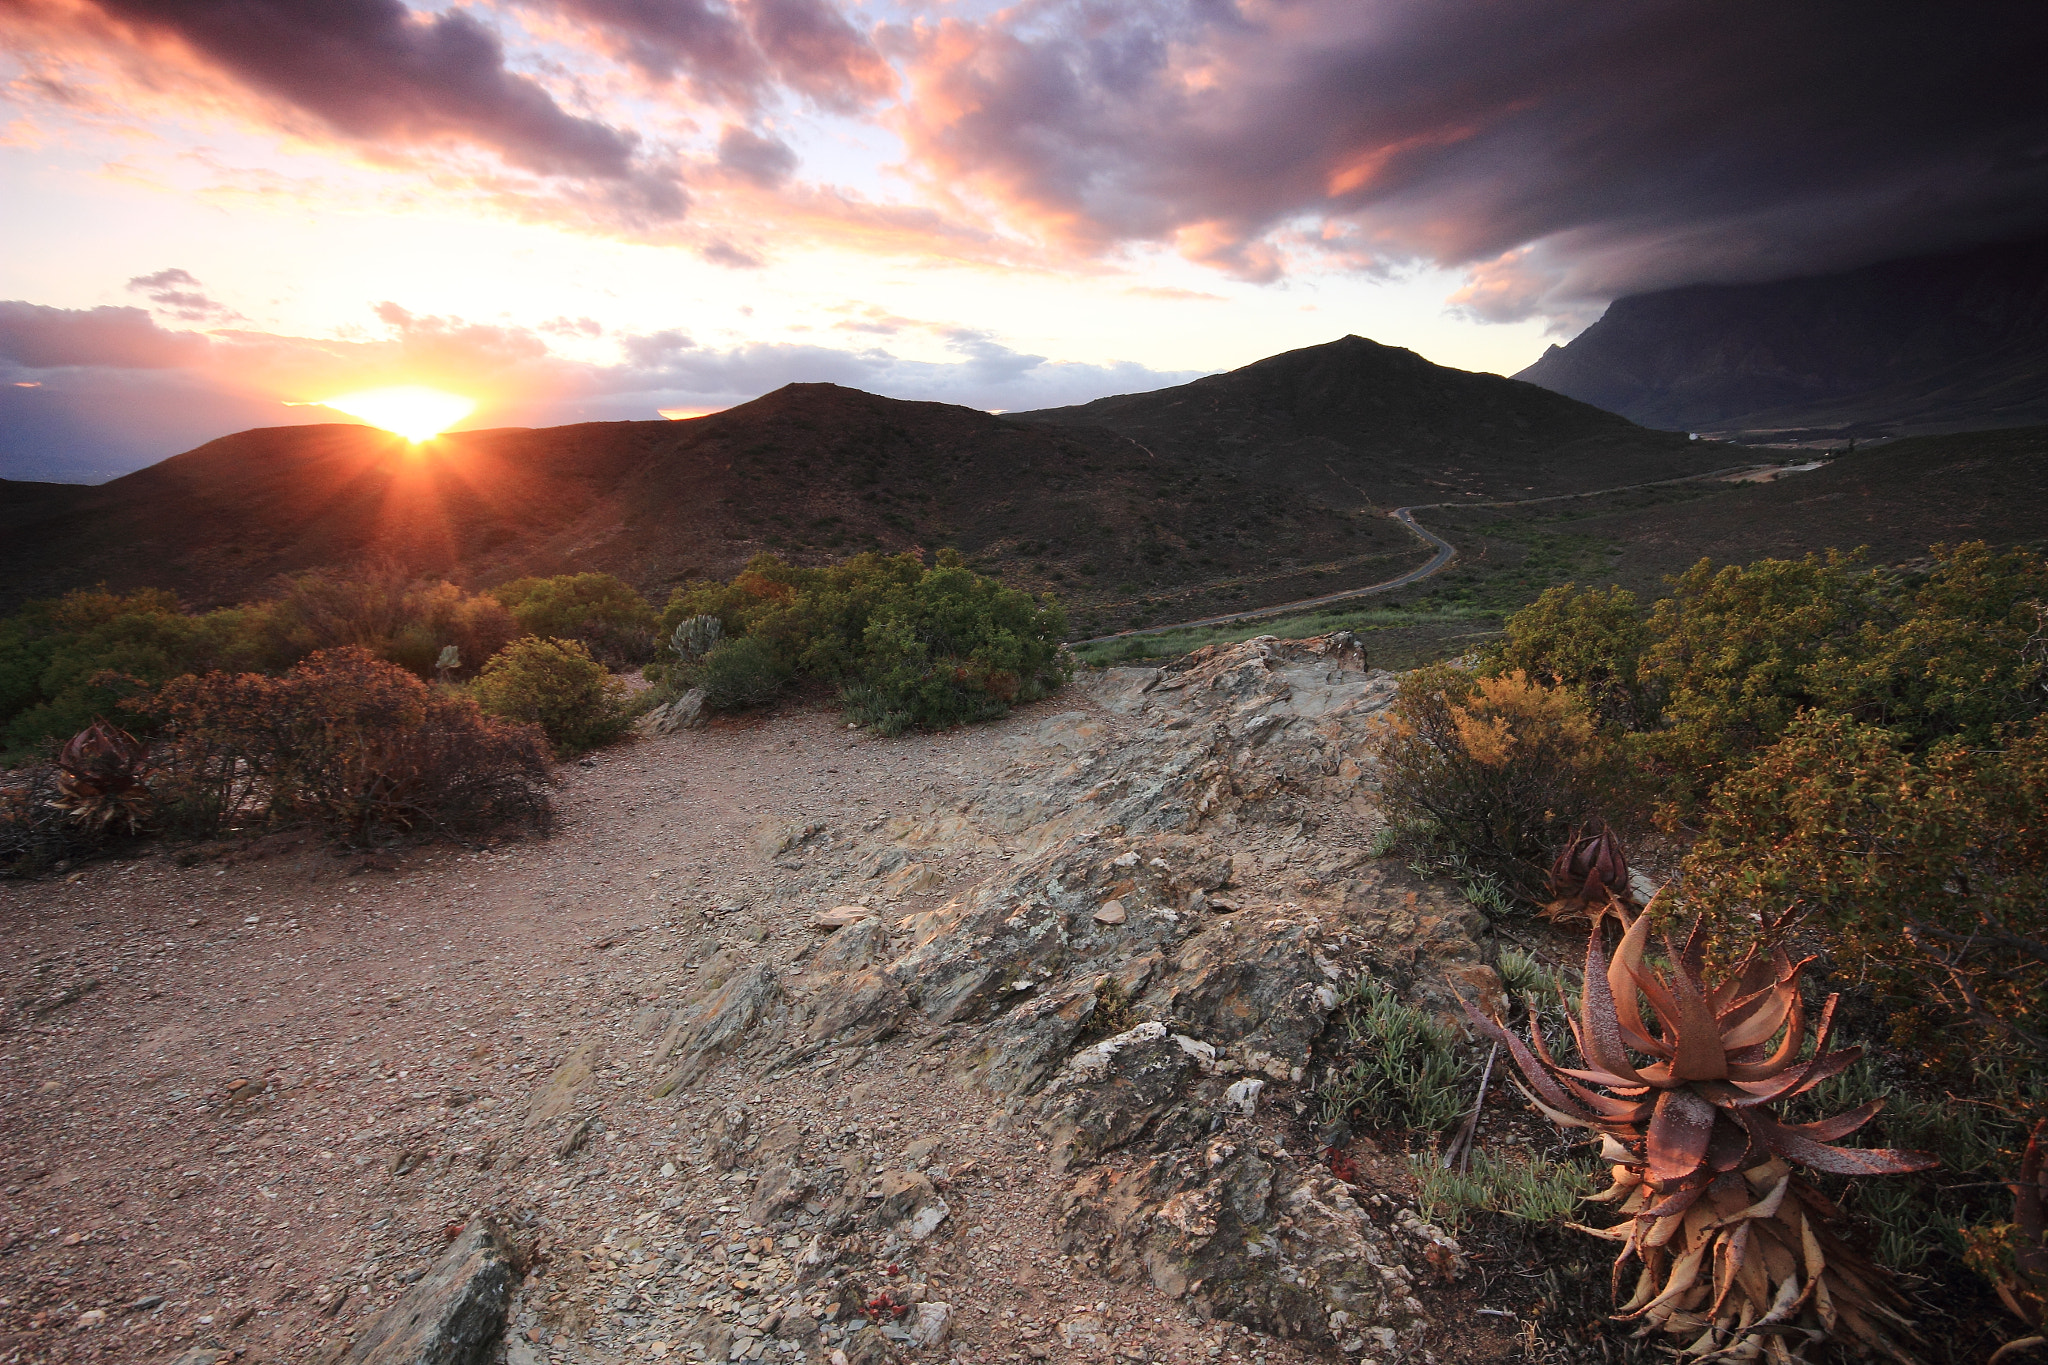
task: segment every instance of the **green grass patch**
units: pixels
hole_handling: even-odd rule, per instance
[[[1342,630],[1364,633],[1421,627],[1455,627],[1490,635],[1499,618],[1496,613],[1459,606],[1419,610],[1347,604],[1335,604],[1309,612],[1212,626],[1194,627],[1075,645],[1073,653],[1085,663],[1098,667],[1183,656],[1211,644],[1227,644],[1268,635],[1286,639],[1306,638]]]

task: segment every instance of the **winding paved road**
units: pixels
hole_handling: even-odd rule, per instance
[[[1185,629],[1237,623],[1314,608],[1346,600],[1382,593],[1434,576],[1458,557],[1454,545],[1417,523],[1412,512],[1447,507],[1515,507],[1706,480],[1758,467],[1752,463],[1677,478],[1521,500],[1461,503],[1416,504],[1394,509],[1390,514],[1436,550],[1426,564],[1379,583],[1270,606],[1163,625],[1128,630],[1072,643],[1089,644],[1155,635]]]

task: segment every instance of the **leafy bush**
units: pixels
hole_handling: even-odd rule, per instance
[[[491,594],[511,611],[523,633],[537,637],[581,642],[593,657],[616,668],[645,663],[654,655],[656,614],[647,601],[629,585],[612,575],[593,572],[517,579],[492,589]]]
[[[1371,742],[1381,766],[1382,798],[1387,813],[1409,842],[1466,859],[1528,897],[1538,897],[1544,884],[1540,867],[1574,830],[1599,813],[1620,821],[1633,806],[1615,748],[1597,729],[1584,704],[1566,690],[1533,685],[1520,672],[1486,678],[1449,665],[1436,665],[1407,674]]]
[[[4,720],[8,747],[18,752],[32,750],[81,731],[98,717],[114,715],[121,703],[184,673],[214,668],[259,666],[265,655],[261,609],[232,609],[197,615],[184,614],[172,595],[152,590],[124,595],[94,589],[32,604],[0,625],[0,720]],[[131,722],[146,732],[153,726],[153,718],[138,713]]]
[[[540,726],[559,751],[576,751],[596,746],[616,737],[632,723],[625,684],[611,675],[580,641],[530,637],[519,638],[486,662],[472,689],[479,706],[488,714]]]
[[[1654,723],[1662,709],[1643,681],[1643,655],[1651,638],[1634,594],[1619,588],[1583,590],[1569,584],[1550,589],[1506,621],[1504,637],[1491,654],[1485,671],[1494,674],[1519,672],[1542,685],[1565,688],[1579,697],[1598,720],[1635,730]]]
[[[470,832],[510,823],[545,829],[549,822],[549,752],[540,728],[486,716],[469,697],[431,688],[413,675],[358,648],[317,652],[281,677],[220,672],[176,678],[147,701],[167,721],[150,784],[160,819],[170,827],[205,835],[245,823],[263,824],[309,819],[355,842],[408,831]]]
[[[1685,881],[1689,902],[1732,928],[1760,919],[1780,936],[1809,916],[1824,926],[1835,949],[1871,972],[1879,988],[1910,1004],[1895,1017],[1904,1043],[1939,1019],[1969,1019],[1983,1034],[2048,1055],[2048,824],[2048,722],[2002,731],[1994,748],[1947,738],[1917,757],[1889,730],[1817,710],[1795,720],[1783,738],[1715,789],[1704,834],[1687,857]]]
[[[794,671],[779,658],[771,643],[755,636],[727,640],[714,647],[690,676],[692,684],[703,689],[707,705],[716,710],[739,710],[769,704],[790,680]]]
[[[319,569],[284,581],[277,599],[268,604],[268,632],[274,666],[282,666],[320,650],[354,646],[392,662],[423,678],[433,677],[443,648],[455,644],[462,660],[482,663],[522,632],[513,614],[496,597],[468,593],[451,583],[417,579],[396,566],[386,565],[345,573]]]
[[[1065,681],[1071,667],[1059,644],[1067,626],[1061,609],[966,570],[955,552],[943,551],[929,570],[914,552],[895,556],[865,554],[830,568],[805,568],[763,554],[730,583],[692,582],[674,592],[659,626],[670,637],[689,620],[715,620],[724,639],[698,664],[684,659],[652,666],[648,673],[670,695],[689,685],[703,687],[714,710],[761,704],[795,678],[835,684],[850,719],[893,733],[912,727],[937,727],[988,718],[1047,694]]]

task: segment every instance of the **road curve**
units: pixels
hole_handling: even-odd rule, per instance
[[[1453,545],[1420,525],[1411,517],[1412,507],[1401,507],[1390,513],[1424,541],[1435,548],[1435,554],[1427,563],[1394,578],[1370,585],[1266,607],[1158,626],[1129,630],[1073,643],[1090,644],[1119,639],[1143,637],[1177,630],[1241,622],[1324,605],[1392,590],[1432,576],[1451,562],[1457,553]]]
[[[1759,467],[1753,463],[1670,479],[1514,501],[1419,504],[1396,508],[1390,514],[1436,550],[1428,563],[1384,582],[1250,610],[1125,631],[1073,642],[1082,645],[1155,635],[1185,629],[1236,623],[1313,608],[1385,592],[1431,577],[1450,564],[1457,556],[1454,545],[1421,526],[1412,516],[1413,511],[1447,507],[1513,507],[1707,480]]]

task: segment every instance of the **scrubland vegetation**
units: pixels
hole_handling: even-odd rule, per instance
[[[864,554],[828,568],[801,567],[763,554],[730,582],[696,581],[675,590],[659,622],[671,656],[648,670],[665,696],[700,687],[715,710],[762,705],[796,682],[834,687],[850,721],[890,734],[990,719],[1017,703],[1038,700],[1065,682],[1072,666],[1061,646],[1067,623],[1061,607],[972,572],[949,550],[928,569],[917,554]],[[718,622],[716,640],[703,649],[678,634],[704,621]]]
[[[799,568],[763,555],[731,582],[694,581],[676,590],[661,612],[620,579],[594,573],[520,579],[481,594],[385,568],[348,574],[320,571],[284,580],[261,602],[191,613],[166,592],[85,590],[32,604],[0,623],[0,730],[13,771],[0,785],[0,871],[30,872],[144,831],[194,836],[309,821],[354,844],[418,833],[474,833],[493,826],[545,827],[549,760],[615,740],[644,708],[700,687],[711,711],[766,705],[791,687],[833,688],[851,721],[889,732],[983,720],[1055,689],[1068,676],[1061,609],[992,582],[944,551],[930,568],[916,554],[860,556],[834,568]],[[653,686],[634,699],[624,669],[641,669]]]
[[[1512,1042],[1523,1079],[1553,1118],[1605,1131],[1626,1237],[1644,1236],[1700,1200],[1722,1222],[1625,1249],[1616,1282],[1628,1311],[1690,1341],[1744,1340],[1778,1358],[1788,1337],[1745,1335],[1765,1314],[1879,1352],[1921,1350],[1896,1315],[1939,1308],[1965,1324],[1974,1350],[2000,1304],[2038,1331],[2048,1278],[2038,1202],[2013,1199],[2048,1097],[2048,566],[2037,553],[1945,546],[1914,571],[1870,569],[1844,554],[1725,567],[1699,563],[1647,606],[1625,591],[1555,588],[1507,621],[1504,637],[1476,664],[1411,672],[1377,739],[1393,849],[1486,888],[1504,929],[1552,895],[1549,913],[1628,923],[1633,906],[1572,903],[1540,868],[1595,819],[1657,851],[1670,880],[1608,964],[1597,927],[1589,976],[1554,982],[1571,1030],[1550,1028],[1538,1003],[1518,1004],[1546,1053]],[[1825,1236],[1805,1254],[1801,1219],[1821,1218],[1837,1200],[1910,1297]],[[1467,1179],[1476,1208],[1536,1207],[1481,1170]],[[1794,965],[1811,955],[1841,998],[1824,1003]],[[1463,1184],[1431,1174],[1428,1198],[1456,1203]],[[1372,1087],[1341,1075],[1326,1088],[1326,1103]],[[1638,979],[1660,1018],[1636,1019]],[[1805,1309],[1818,1294],[1836,1316],[1824,1324]],[[1772,1246],[1810,1262],[1795,1275]],[[1739,1213],[1757,1199],[1783,1211]]]

